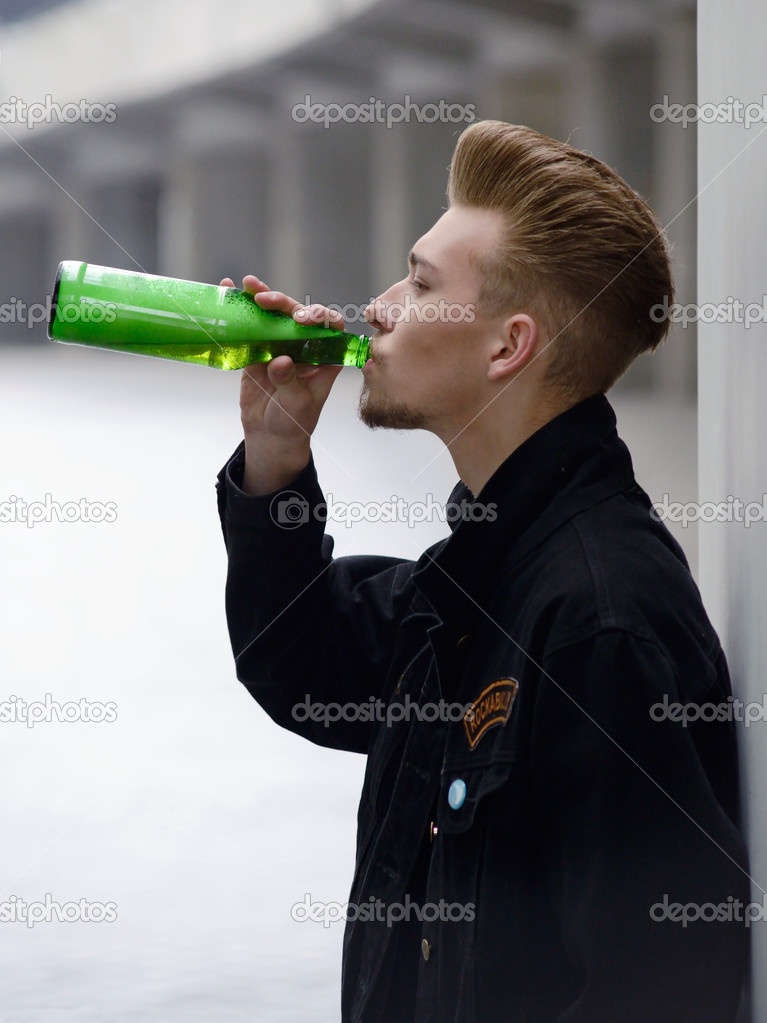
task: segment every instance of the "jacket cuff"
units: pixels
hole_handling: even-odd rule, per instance
[[[243,440],[218,475],[216,484],[218,509],[224,536],[228,534],[230,526],[245,527],[258,531],[271,531],[278,530],[287,534],[304,533],[306,527],[313,527],[323,533],[324,517],[315,513],[316,508],[324,505],[324,496],[320,488],[312,455],[307,465],[287,486],[271,494],[260,496],[249,495],[241,489],[243,479],[245,447]]]

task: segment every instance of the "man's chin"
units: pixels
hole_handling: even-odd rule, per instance
[[[426,429],[426,418],[422,412],[407,405],[389,400],[372,400],[368,389],[364,386],[358,404],[358,414],[361,421],[370,428],[384,428],[404,430]]]

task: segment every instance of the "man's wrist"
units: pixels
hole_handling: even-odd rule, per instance
[[[290,484],[306,467],[310,461],[311,453],[309,444],[297,446],[293,444],[288,446],[257,444],[246,436],[244,466],[241,490],[251,496],[264,496],[280,491]]]

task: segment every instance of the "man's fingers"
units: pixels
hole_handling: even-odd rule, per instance
[[[280,312],[291,316],[301,325],[318,325],[344,330],[344,320],[340,313],[317,303],[306,306],[282,292],[271,290],[268,285],[255,275],[246,275],[242,282],[243,289],[254,297],[259,305],[267,310]],[[221,286],[234,287],[232,279],[227,277],[221,281]]]
[[[300,303],[281,292],[269,290],[253,294],[257,302],[262,308],[285,313],[292,316],[295,310],[303,308]]]
[[[340,330],[344,330],[344,319],[339,311],[330,309],[318,303],[305,306],[281,292],[271,290],[266,283],[254,275],[246,275],[242,280],[243,289],[255,297],[262,308],[285,313],[292,316],[300,325],[318,325]],[[223,287],[234,287],[233,279],[225,278],[220,282]]]
[[[254,295],[260,293],[266,292],[270,290],[267,284],[254,275],[247,275],[243,278],[242,285],[244,290]]]
[[[252,294],[268,291],[270,290],[266,284],[254,275],[247,275],[243,278],[242,285],[242,289]],[[232,278],[227,277],[220,281],[220,286],[234,288],[235,284]]]
[[[342,330],[344,326],[344,320],[340,313],[319,304],[304,307],[299,302],[280,292],[266,290],[255,295],[258,303],[262,308],[282,312],[292,316],[296,322],[302,325],[315,325]]]
[[[293,315],[297,322],[304,324],[320,325],[337,329],[343,330],[344,326],[344,319],[339,311],[330,309],[317,303],[295,310]]]

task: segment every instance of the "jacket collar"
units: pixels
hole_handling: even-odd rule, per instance
[[[490,597],[492,586],[524,556],[576,514],[614,494],[630,488],[635,484],[630,454],[617,434],[615,414],[604,393],[582,401],[548,422],[514,451],[497,469],[476,500],[463,482],[454,487],[447,505],[453,535],[423,555],[412,579],[444,622],[474,617]],[[457,517],[457,509],[463,509],[463,516]]]

